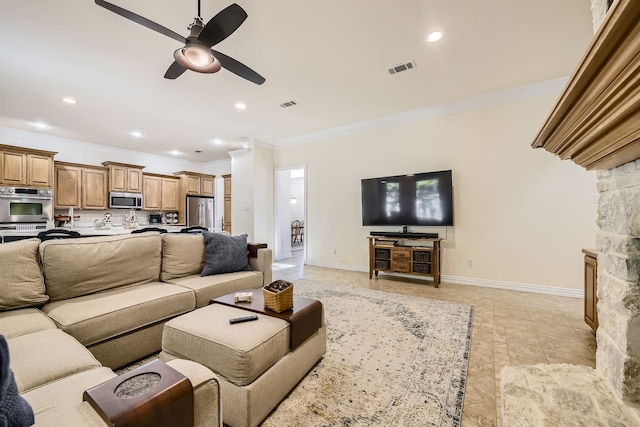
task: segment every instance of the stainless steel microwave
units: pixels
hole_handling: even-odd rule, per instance
[[[121,209],[134,209],[138,210],[142,209],[143,205],[143,198],[142,194],[138,193],[109,192],[109,208],[114,209],[114,208]]]

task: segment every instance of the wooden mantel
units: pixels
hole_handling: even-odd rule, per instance
[[[589,170],[600,169],[611,169],[640,158],[640,0],[616,0],[548,118],[532,144],[534,148],[542,148],[564,159],[569,159]]]

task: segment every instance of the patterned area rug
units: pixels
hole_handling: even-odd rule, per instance
[[[468,364],[471,335],[472,306],[327,283],[304,279],[295,281],[294,294],[320,300],[324,305],[328,339],[326,355],[281,403],[263,423],[263,427],[300,426],[428,426],[448,427],[460,425]]]

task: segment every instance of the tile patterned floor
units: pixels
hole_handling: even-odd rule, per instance
[[[472,286],[442,283],[436,290],[429,281],[401,278],[382,274],[370,281],[366,273],[303,265],[302,251],[295,251],[293,257],[275,262],[273,278],[293,281],[301,277],[329,282],[468,304],[474,306],[474,316],[469,371],[463,411],[462,427],[500,426],[500,369],[506,365],[523,365],[543,363],[568,363],[595,367],[596,340],[593,333],[583,320],[583,299],[561,297]]]

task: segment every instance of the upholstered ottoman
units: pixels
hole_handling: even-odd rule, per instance
[[[290,349],[289,324],[286,320],[258,313],[258,320],[243,323],[229,324],[230,319],[254,314],[245,310],[220,304],[212,304],[167,321],[163,330],[161,359],[167,361],[178,358],[192,360],[206,366],[216,373],[220,381],[223,422],[232,427],[257,426],[307,373],[324,354],[326,349],[326,328],[323,322],[318,330],[293,350]]]

